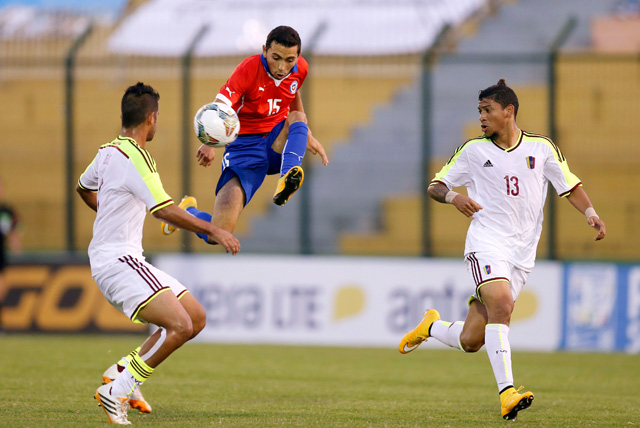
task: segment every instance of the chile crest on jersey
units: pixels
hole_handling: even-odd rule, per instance
[[[291,94],[295,94],[298,88],[298,82],[299,81],[295,80],[291,83],[290,88],[290,90]]]

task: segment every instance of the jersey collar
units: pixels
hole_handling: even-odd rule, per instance
[[[146,150],[138,144],[136,140],[130,137],[125,137],[120,135],[116,138],[119,140],[129,141],[132,144],[136,147],[137,147],[143,150]]]
[[[493,139],[494,138],[490,138],[491,142],[498,148],[503,151],[508,152],[514,151],[517,147],[518,148],[522,141],[524,134],[522,130],[518,130],[520,131],[518,142],[514,146],[507,149],[505,149],[497,144]]]
[[[279,80],[272,76],[269,70],[268,64],[266,58],[263,53],[260,56],[263,67],[269,77],[270,77],[276,82],[276,86],[277,86],[284,80],[292,74],[298,72],[298,64],[296,63],[289,74],[282,78],[284,79]]]

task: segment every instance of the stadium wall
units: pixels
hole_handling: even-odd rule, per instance
[[[36,261],[8,267],[4,272],[5,292],[1,314],[2,318],[1,326],[5,331],[12,332],[101,333],[142,333],[146,331],[146,327],[140,324],[134,324],[125,316],[107,302],[93,281],[88,262],[61,260],[41,262]]]
[[[471,288],[470,281],[462,260],[446,259],[347,257],[245,256],[165,254],[154,258],[154,264],[173,275],[186,285],[207,311],[207,326],[196,340],[217,343],[262,343],[266,344],[394,347],[401,336],[419,321],[424,308],[435,307],[447,321],[464,319]],[[567,350],[640,353],[640,264],[592,263],[570,263],[539,261],[519,299],[513,315],[511,340],[513,348],[542,351]],[[93,282],[88,264],[82,261],[55,260],[44,263],[33,262],[10,266],[5,273],[6,296],[2,313],[2,324],[8,332],[105,333],[145,333],[145,327],[130,322],[126,317],[109,305]]]
[[[471,282],[462,260],[444,259],[348,257],[248,256],[166,254],[154,258],[154,264],[182,281],[207,310],[207,327],[195,340],[206,342],[221,343],[395,347],[403,333],[414,327],[425,308],[436,307],[446,320],[465,319]],[[539,261],[519,298],[513,315],[511,341],[514,349],[544,351],[567,350],[639,353],[640,349],[640,264],[594,263],[570,263]],[[56,260],[43,263],[33,262],[9,267],[5,273],[6,296],[2,313],[2,324],[8,332],[119,333],[145,333],[145,327],[133,323],[108,304],[95,285],[87,262]],[[433,341],[428,346],[442,346]]]
[[[197,340],[224,343],[261,343],[303,345],[358,346],[397,346],[399,339],[419,321],[426,306],[438,308],[443,318],[450,320],[465,319],[468,298],[472,291],[471,282],[462,260],[402,258],[266,257],[245,257],[163,255],[154,259],[156,265],[181,280],[206,308],[208,323]],[[543,262],[534,272],[514,316],[512,346],[522,349],[555,350],[560,345],[562,264]]]

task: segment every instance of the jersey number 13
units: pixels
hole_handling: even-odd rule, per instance
[[[517,196],[519,193],[519,189],[518,178],[517,176],[513,176],[505,175],[504,180],[505,178],[506,186],[506,191],[507,195]]]

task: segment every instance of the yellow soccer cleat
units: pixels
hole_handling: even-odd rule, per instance
[[[278,180],[276,191],[273,198],[273,202],[277,205],[284,206],[293,193],[295,193],[302,184],[304,179],[304,174],[303,169],[299,166],[294,166],[283,176]]]
[[[512,387],[500,394],[501,404],[501,413],[504,420],[515,420],[519,411],[524,410],[530,407],[534,398],[533,392],[528,391],[521,394],[520,391],[524,387],[522,386],[516,390],[516,389]]]
[[[189,196],[184,196],[179,204],[179,208],[185,210],[191,207],[197,208],[197,201],[195,197]],[[178,228],[166,222],[162,221],[161,224],[161,231],[163,235],[170,235],[178,229]]]
[[[412,330],[404,335],[399,345],[399,350],[401,354],[406,354],[412,351],[429,338],[429,330],[432,324],[441,318],[438,311],[434,309],[430,309],[424,313],[422,321]]]

